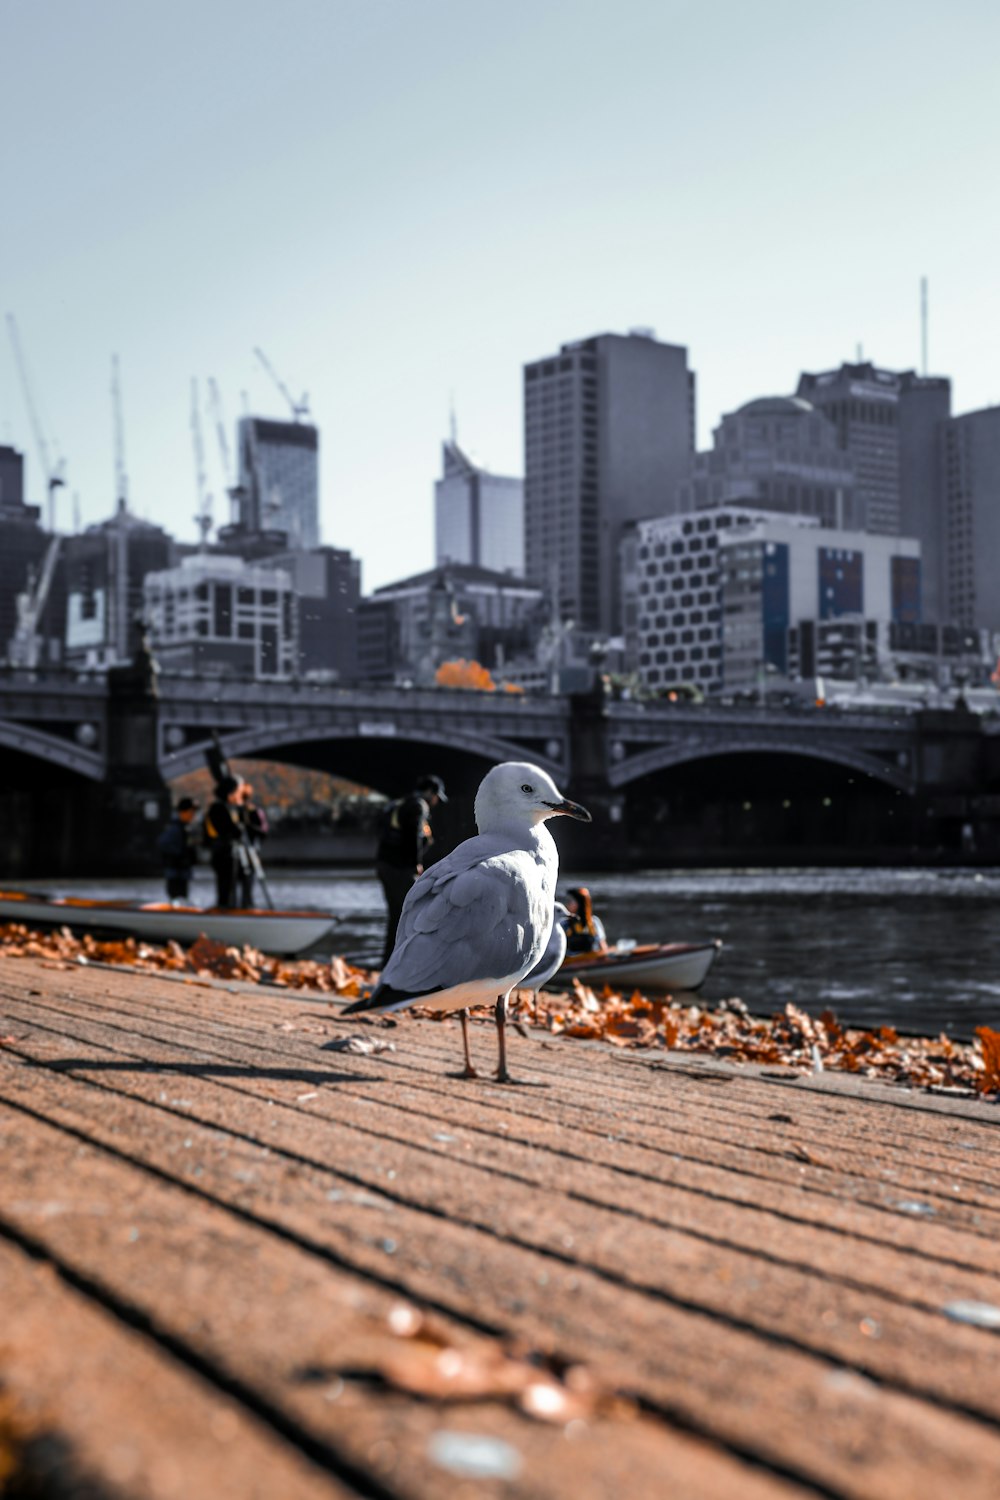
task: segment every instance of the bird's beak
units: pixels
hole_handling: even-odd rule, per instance
[[[567,815],[581,821],[592,822],[591,814],[581,805],[564,798],[561,802],[545,804],[552,808],[553,813]]]

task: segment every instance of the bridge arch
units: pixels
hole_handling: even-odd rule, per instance
[[[332,725],[262,726],[220,734],[220,743],[227,758],[252,757],[263,752],[270,758],[282,749],[327,741],[367,741],[384,747],[395,742],[402,746],[417,743],[452,751],[461,751],[491,762],[529,759],[557,779],[565,776],[565,770],[558,762],[534,749],[500,738],[450,727],[447,731],[423,727],[411,734],[377,735],[365,734],[357,727]],[[205,751],[210,742],[207,738],[160,757],[160,770],[165,779],[169,780],[205,766]]]
[[[820,754],[814,746],[788,741],[778,743],[770,736],[750,737],[725,745],[690,740],[656,746],[610,768],[609,779],[613,787],[620,790],[642,777],[698,760],[754,753],[797,756],[817,762],[830,762],[858,772],[911,796],[916,794],[916,784],[911,772],[887,761],[877,761],[869,754],[844,746],[825,746]]]
[[[8,749],[58,766],[90,780],[100,782],[104,780],[106,769],[103,755],[36,728],[7,720],[0,720],[0,747]]]

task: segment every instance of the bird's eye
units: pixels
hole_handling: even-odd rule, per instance
[[[533,793],[533,788],[530,784],[524,783],[521,787],[522,792],[529,794]]]

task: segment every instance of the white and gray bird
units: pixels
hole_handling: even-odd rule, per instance
[[[554,920],[550,936],[544,952],[536,965],[521,982],[521,988],[527,988],[537,992],[543,988],[562,966],[567,952],[567,937],[564,921],[570,917],[569,909],[561,902],[557,901],[554,904]]]
[[[404,901],[393,951],[373,992],[340,1013],[395,1012],[416,1005],[461,1013],[466,1077],[475,1076],[468,1050],[467,1007],[494,1001],[499,1047],[498,1081],[508,1082],[505,1040],[506,1001],[511,990],[538,964],[551,936],[559,853],[545,823],[552,816],[565,815],[590,822],[587,810],[562,796],[548,774],[531,763],[507,762],[494,767],[482,781],[474,803],[478,832],[418,877]]]

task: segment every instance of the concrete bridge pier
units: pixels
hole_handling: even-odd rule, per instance
[[[986,734],[982,716],[960,707],[946,711],[926,710],[918,714],[918,746],[916,772],[919,787],[916,814],[923,827],[923,840],[938,853],[953,856],[961,862],[990,863],[1000,860],[1000,796],[985,789],[1000,786],[1000,740]]]
[[[162,868],[156,840],[170,813],[171,795],[158,767],[159,700],[156,666],[143,639],[131,663],[108,670],[108,772],[105,784],[94,788],[96,827],[90,846],[88,864],[94,873],[155,874]]]
[[[573,822],[571,827],[557,829],[563,870],[626,868],[628,863],[628,852],[624,794],[609,785],[608,768],[609,722],[610,703],[599,676],[590,692],[572,695],[570,735],[572,763],[572,781],[568,794],[588,808],[594,823],[585,825]]]

